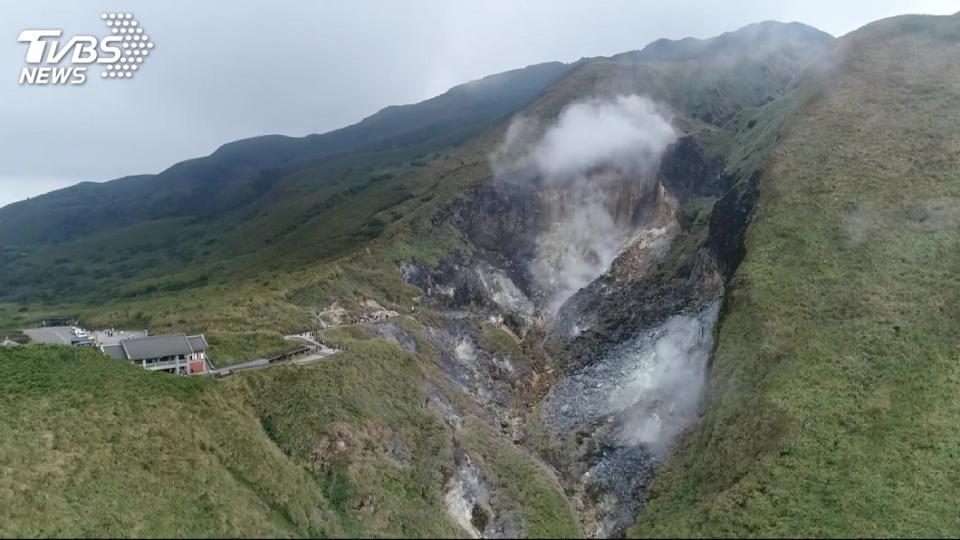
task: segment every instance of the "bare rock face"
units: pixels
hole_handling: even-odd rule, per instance
[[[547,221],[546,228],[538,234],[534,256],[528,266],[534,286],[533,295],[548,317],[554,315],[568,298],[609,270],[613,261],[641,236],[661,228],[666,229],[675,221],[675,207],[670,209],[671,199],[655,180],[641,176],[632,176],[616,170],[600,170],[578,183],[552,187],[537,194]]]
[[[519,288],[529,294],[532,288],[531,278],[527,263],[534,257],[537,236],[546,223],[538,200],[527,187],[513,183],[492,180],[471,190],[455,201],[448,210],[439,216],[440,220],[448,221],[458,228],[466,239],[490,260],[496,266],[502,269]]]
[[[693,134],[679,138],[667,148],[655,168],[638,169],[607,165],[598,166],[581,173],[572,179],[552,180],[524,169],[503,173],[464,194],[436,219],[450,221],[478,251],[474,256],[488,263],[482,273],[508,285],[501,296],[517,298],[515,288],[534,304],[536,314],[548,320],[559,314],[565,302],[609,271],[622,281],[637,280],[664,256],[679,230],[678,215],[682,204],[695,197],[716,197],[725,187],[720,174],[722,161],[708,157],[699,138]],[[457,304],[476,302],[463,296],[479,288],[455,286],[452,276],[434,281],[446,284],[445,292]],[[451,259],[443,261],[436,271],[447,272],[470,263]],[[503,301],[494,303],[509,312],[517,304]],[[529,318],[529,305],[524,301],[523,318]]]
[[[711,215],[709,227],[709,244],[714,253],[725,276],[729,279],[744,256],[744,237],[747,227],[752,219],[759,193],[759,180],[761,172],[757,171],[748,178],[738,181],[734,178],[728,179],[732,186],[726,194],[718,200]]]
[[[534,361],[527,356],[492,349],[484,340],[483,334],[476,321],[464,318],[447,320],[441,325],[426,327],[425,336],[439,353],[438,366],[450,382],[460,391],[473,397],[480,410],[493,426],[506,435],[510,435],[514,419],[513,411],[526,397],[525,392],[529,387],[535,371]]]
[[[439,367],[456,389],[473,397],[489,423],[519,444],[525,444],[530,422],[547,431],[549,440],[537,442],[536,450],[554,470],[575,502],[587,533],[597,537],[621,536],[645,502],[647,486],[678,436],[697,419],[725,283],[742,255],[743,235],[756,201],[756,179],[720,175],[722,163],[707,157],[697,136],[684,136],[668,147],[657,169],[644,175],[603,167],[583,173],[571,184],[548,184],[533,178],[527,183],[495,179],[472,189],[436,218],[453,222],[473,250],[450,254],[432,268],[412,261],[401,268],[404,278],[424,291],[425,303],[443,315],[426,328],[425,337],[439,352]],[[450,511],[470,534],[489,536],[520,531],[517,524],[490,522],[489,496],[482,484],[483,471],[463,458],[448,495]],[[512,356],[487,349],[480,328],[492,320],[528,343],[535,338],[539,357],[536,363],[525,354]],[[681,221],[683,206],[692,200],[708,202],[706,218]],[[455,426],[462,412],[438,395],[434,405]],[[376,331],[404,346],[396,330],[381,325]]]
[[[656,203],[644,225],[635,232],[615,259],[611,262],[610,272],[618,281],[638,280],[666,254],[680,227],[677,219],[678,209],[678,200],[660,183],[657,188]]]
[[[681,432],[696,420],[713,342],[713,329],[719,313],[720,298],[716,298],[698,311],[675,315],[638,333],[631,339],[594,350],[588,361],[566,372],[551,389],[542,409],[542,419],[561,440],[575,437],[580,440],[578,460],[586,470],[578,479],[588,501],[592,504],[595,535],[602,537],[620,534],[630,525],[645,499],[644,491],[656,466],[665,456]]]
[[[415,338],[397,324],[392,322],[380,322],[378,323],[368,324],[367,327],[371,332],[389,342],[397,345],[410,352],[417,353],[418,347]]]
[[[666,152],[661,161],[658,175],[665,188],[679,200],[687,200],[693,197],[704,196],[720,196],[724,191],[725,187],[721,180],[721,175],[724,165],[723,160],[715,157],[708,157],[699,138],[695,135],[688,135],[679,138]]]
[[[538,314],[535,306],[523,291],[515,284],[506,271],[499,269],[484,261],[475,259],[461,253],[454,253],[444,258],[436,268],[429,268],[410,263],[404,265],[400,271],[405,280],[423,290],[428,302],[437,307],[453,310],[468,309],[482,316],[501,316],[509,327],[519,335],[524,335],[538,323]]]
[[[444,499],[448,512],[461,527],[465,531],[473,538],[479,538],[486,537],[485,532],[490,520],[490,490],[481,470],[476,467],[470,458],[461,448],[457,447],[455,451],[455,468],[453,474],[446,480]]]

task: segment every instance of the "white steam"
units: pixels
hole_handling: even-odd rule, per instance
[[[663,455],[681,431],[696,419],[701,396],[706,380],[707,365],[713,344],[713,330],[719,310],[719,302],[715,302],[697,316],[678,315],[667,320],[649,343],[645,338],[640,340],[628,363],[632,364],[632,370],[610,395],[609,408],[613,411],[623,411],[620,443],[628,445],[644,445],[656,455]]]
[[[536,258],[530,263],[530,270],[542,288],[550,292],[545,302],[548,313],[555,314],[569,297],[601,275],[608,269],[626,241],[630,238],[631,228],[626,224],[616,222],[609,211],[611,194],[603,190],[586,190],[578,186],[574,197],[577,201],[569,207],[559,205],[554,211],[552,226],[538,237]]]
[[[562,379],[552,390],[547,415],[549,423],[561,433],[567,434],[588,426],[599,426],[614,423],[611,442],[620,447],[643,447],[655,458],[663,458],[681,432],[696,421],[706,381],[707,368],[714,341],[713,331],[718,317],[720,302],[718,298],[698,312],[673,316],[656,326],[648,329]]]
[[[555,122],[545,128],[528,119],[518,119],[511,124],[503,144],[493,156],[493,165],[499,177],[508,181],[527,181],[540,188],[540,196],[548,225],[538,238],[536,256],[529,268],[543,292],[545,307],[553,315],[570,296],[608,270],[612,261],[636,231],[637,225],[626,201],[637,200],[656,185],[652,177],[663,151],[676,139],[676,133],[669,120],[655,104],[645,97],[631,95],[605,100],[593,99],[572,104],[563,110]]]
[[[613,101],[592,100],[571,105],[562,112],[554,126],[547,130],[533,154],[538,169],[548,179],[576,178],[589,173],[596,168],[610,166],[637,173],[646,172],[650,165],[654,164],[667,146],[676,139],[675,130],[666,118],[662,116],[653,102],[643,96],[619,96]]]

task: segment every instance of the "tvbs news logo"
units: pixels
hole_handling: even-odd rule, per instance
[[[87,82],[88,68],[93,65],[101,66],[100,77],[107,80],[130,79],[138,72],[155,45],[132,13],[104,13],[100,16],[107,28],[107,34],[102,37],[91,35],[76,35],[66,39],[60,29],[25,29],[18,35],[18,42],[27,44],[25,64],[20,73],[19,85],[79,85]]]

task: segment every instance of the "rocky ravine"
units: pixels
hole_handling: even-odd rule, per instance
[[[572,208],[586,195],[561,188],[534,187],[494,178],[464,195],[436,219],[452,221],[475,249],[450,255],[434,268],[408,263],[400,270],[407,281],[423,289],[426,302],[443,314],[443,321],[429,325],[425,337],[440,351],[442,371],[455,387],[477,399],[493,428],[534,454],[560,479],[588,534],[599,538],[621,536],[645,501],[645,489],[676,438],[696,420],[723,296],[724,281],[741,256],[742,238],[755,198],[755,180],[722,175],[723,162],[706,159],[698,137],[685,135],[672,144],[646,178],[618,177],[606,182],[599,193],[591,193],[589,204],[606,205],[612,218],[600,225],[607,242],[612,230],[619,234],[611,254],[598,254],[596,247],[582,241],[591,237],[589,228],[564,237]],[[447,505],[454,518],[474,536],[522,535],[524,525],[499,523],[481,472],[466,453],[457,459],[458,469],[448,486]],[[554,267],[579,256],[582,285],[558,301],[558,281],[537,271],[537,264],[552,257]],[[523,353],[505,354],[491,349],[478,330],[478,323],[502,328],[522,344]],[[462,415],[455,401],[436,388],[429,401],[456,429]],[[688,220],[683,215],[685,205],[697,198],[717,201],[707,213]],[[493,516],[481,530],[467,516],[475,508]],[[573,217],[577,227],[590,227],[592,222]],[[603,268],[591,276],[589,268]]]

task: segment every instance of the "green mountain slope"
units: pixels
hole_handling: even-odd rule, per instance
[[[536,65],[491,76],[455,87],[441,95],[417,104],[388,107],[356,124],[326,133],[298,138],[275,135],[256,137],[225,144],[209,156],[181,162],[158,174],[129,177],[100,184],[88,182],[4,207],[0,212],[0,245],[29,246],[35,243],[58,243],[113,227],[169,218],[216,214],[253,201],[285,175],[309,164],[352,151],[375,153],[412,148],[423,152],[432,144],[449,145],[510,114],[525,105],[568,70],[569,66],[555,62]],[[43,220],[31,219],[41,213],[47,217]]]
[[[159,174],[124,178],[103,184],[85,183],[0,208],[0,296],[5,300],[44,301],[138,294],[151,287],[173,289],[203,285],[212,275],[224,279],[230,266],[223,263],[267,249],[274,252],[250,266],[265,267],[290,249],[271,249],[272,244],[314,226],[347,199],[358,200],[361,192],[371,192],[370,199],[347,211],[355,219],[342,222],[345,237],[332,245],[317,246],[325,256],[337,255],[348,245],[376,235],[383,224],[368,221],[374,214],[416,195],[403,181],[385,182],[422,165],[428,154],[458,144],[530,102],[570,68],[562,63],[547,63],[496,75],[453,88],[444,94],[418,104],[387,108],[352,126],[321,135],[302,137],[265,136],[226,144],[211,155],[177,164]],[[160,275],[166,279],[163,285],[148,281]],[[136,282],[144,283],[127,291],[117,290]]]
[[[273,368],[214,381],[176,378],[118,365],[89,352],[32,346],[0,351],[0,524],[0,535],[96,535],[452,536],[475,530],[508,536],[567,537],[599,532],[621,493],[583,480],[601,456],[621,452],[583,430],[557,441],[541,415],[545,396],[578,358],[536,327],[522,340],[473,297],[447,311],[425,298],[448,285],[416,287],[404,280],[411,265],[470,288],[469,257],[499,263],[495,249],[519,233],[514,216],[530,208],[479,196],[493,179],[489,156],[503,138],[509,114],[550,122],[572,101],[630,93],[644,94],[669,108],[684,142],[671,150],[672,168],[660,172],[684,183],[678,238],[645,281],[604,287],[637,295],[596,300],[616,304],[573,348],[590,362],[610,339],[635,336],[646,313],[686,305],[675,297],[697,290],[701,254],[714,249],[729,280],[703,416],[660,471],[632,534],[642,536],[925,534],[956,537],[960,447],[958,346],[960,161],[958,70],[960,18],[947,18],[904,17],[879,22],[837,41],[805,25],[762,23],[709,40],[662,41],[618,57],[535,67],[479,84],[477,96],[462,88],[414,107],[388,109],[354,127],[307,139],[262,138],[228,144],[212,156],[178,165],[161,175],[74,188],[0,210],[0,327],[21,325],[52,311],[76,312],[89,324],[207,331],[256,356],[259,340],[275,347],[279,332],[315,328],[339,308],[352,317],[378,305],[410,315],[325,330],[324,338],[345,350],[314,366]],[[480,247],[458,221],[471,210],[491,210],[496,219],[478,220],[496,242]],[[648,474],[646,457],[631,455],[633,469],[606,471],[613,479]],[[185,206],[181,215],[153,213],[174,202]],[[147,513],[170,497],[174,512]],[[154,199],[139,201],[145,189],[163,185]],[[753,211],[744,249],[736,242]],[[628,494],[645,502],[647,485]]]
[[[268,440],[253,413],[230,399],[229,392],[213,381],[151,375],[130,365],[120,365],[91,350],[33,346],[0,351],[0,469],[0,536],[270,536],[335,535],[341,532],[322,489]]]
[[[460,443],[437,413],[423,407],[427,383],[444,384],[425,368],[431,361],[380,341],[353,339],[349,350],[315,366],[277,368],[220,381],[169,376],[118,363],[90,350],[33,345],[0,352],[0,536],[235,537],[457,537],[463,533],[445,511],[443,495],[457,450],[464,448],[490,460],[489,469],[505,492],[504,512],[530,523],[527,530],[532,536],[578,537],[577,521],[558,485],[529,455],[497,437],[483,421],[467,416],[471,429]]]
[[[638,536],[955,536],[960,529],[956,502],[960,499],[960,361],[960,278],[960,181],[960,69],[960,17],[907,16],[874,23],[840,39],[829,62],[783,106],[759,111],[757,118],[788,115],[775,136],[780,140],[764,164],[758,209],[747,234],[746,255],[732,283],[726,313],[720,325],[705,416],[656,483],[652,498],[632,533]]]
[[[766,54],[770,54],[795,61],[805,56],[806,50],[813,44],[829,45],[833,41],[833,37],[826,33],[804,24],[795,22],[786,24],[775,21],[765,21],[748,25],[735,31],[728,32],[712,38],[704,39],[687,38],[680,40],[658,39],[640,50],[623,53],[612,56],[611,60],[630,63],[671,62],[709,58],[714,61],[727,62],[731,60],[740,61],[751,58],[756,59]]]
[[[705,45],[691,49],[690,40],[661,45],[651,61],[585,60],[571,67],[560,64],[539,65],[477,81],[420,104],[386,109],[353,127],[303,139],[265,137],[228,144],[209,157],[178,164],[159,175],[124,179],[104,184],[84,184],[0,209],[0,300],[27,312],[6,314],[0,303],[0,326],[24,324],[51,310],[77,313],[92,323],[206,330],[296,329],[309,325],[314,300],[337,300],[325,292],[321,298],[307,285],[322,282],[326,291],[340,287],[329,283],[332,263],[358,257],[361,247],[401,254],[441,254],[456,245],[456,238],[434,226],[432,215],[467,187],[490,176],[488,156],[497,143],[505,115],[522,107],[525,115],[550,119],[565,105],[584,96],[642,92],[672,107],[689,130],[717,127],[745,107],[760,105],[786,92],[799,69],[827,47],[829,38],[809,26],[762,24],[765,47],[727,62],[715,63],[717,52]],[[720,43],[726,51],[757,46],[757,28],[753,26],[725,35]],[[358,275],[373,268],[389,273],[397,281],[395,265],[400,257],[377,257],[348,270]],[[769,44],[776,28],[792,37],[788,55]],[[397,302],[396,286],[374,296]],[[246,314],[251,297],[261,306],[257,316]],[[321,154],[352,148],[321,160]],[[796,48],[792,42],[805,40],[806,48]],[[384,283],[380,275],[370,278],[373,283]],[[368,289],[350,283],[341,288]]]

